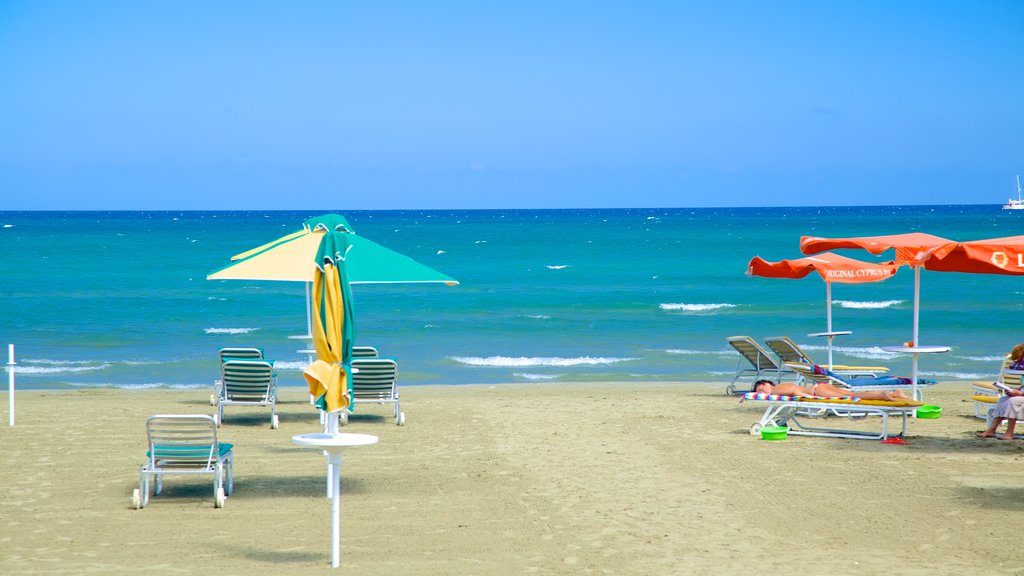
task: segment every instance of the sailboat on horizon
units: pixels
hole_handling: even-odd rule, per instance
[[[1018,196],[1016,200],[1010,198],[1007,203],[1002,206],[1002,210],[1024,210],[1024,201],[1021,196],[1022,189],[1019,175],[1017,175],[1016,180],[1017,196]]]

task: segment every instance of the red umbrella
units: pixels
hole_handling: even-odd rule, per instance
[[[865,283],[882,281],[894,275],[900,266],[894,262],[876,263],[865,262],[828,252],[797,259],[768,262],[756,256],[749,261],[747,275],[778,278],[803,278],[815,271],[826,283],[828,361],[830,368],[832,364],[832,341],[831,286],[832,282],[845,283]]]

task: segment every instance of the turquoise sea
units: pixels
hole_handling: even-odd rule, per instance
[[[297,351],[304,345],[287,337],[306,333],[304,287],[298,283],[207,281],[205,275],[227,264],[230,256],[300,228],[304,219],[326,212],[342,212],[360,234],[457,278],[461,285],[354,286],[357,344],[370,344],[398,360],[402,385],[560,381],[727,381],[739,358],[724,342],[728,335],[788,335],[824,361],[824,341],[806,336],[825,329],[825,284],[815,276],[796,281],[745,277],[746,263],[755,254],[770,260],[799,257],[800,235],[853,236],[921,231],[959,240],[1024,234],[1024,214],[1005,213],[996,205],[814,208],[412,211],[89,212],[0,212],[0,344],[15,343],[19,389],[73,389],[95,387],[208,387],[217,375],[216,351],[223,346],[261,346],[276,363],[281,385],[301,385],[306,356]],[[921,343],[951,345],[951,352],[921,358],[921,374],[944,381],[992,377],[1001,356],[1024,337],[1015,322],[1024,312],[1024,278],[926,272],[922,274]],[[914,273],[906,269],[880,285],[833,286],[834,328],[854,331],[837,341],[836,362],[890,364],[896,373],[909,374],[910,360],[878,349],[911,339]],[[863,253],[847,253],[856,258],[882,260]]]

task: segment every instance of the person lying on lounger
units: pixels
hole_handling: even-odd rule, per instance
[[[992,413],[993,417],[991,423],[987,429],[976,433],[977,436],[985,438],[994,437],[1004,440],[1010,440],[1014,439],[1014,433],[1017,420],[1024,419],[1024,393],[1020,390],[1008,390],[999,399]],[[1008,369],[1015,370],[1024,369],[1024,342],[1014,347],[1010,354],[1011,363]],[[1006,433],[997,436],[996,431],[1005,420],[1007,424]]]
[[[775,384],[769,380],[763,379],[755,382],[753,391],[757,393],[802,397],[834,398],[854,396],[866,400],[878,400],[893,401],[909,399],[904,393],[898,390],[884,391],[854,391],[838,388],[827,383],[821,382],[805,387],[790,383]]]

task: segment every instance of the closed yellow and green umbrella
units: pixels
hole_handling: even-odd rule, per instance
[[[350,361],[354,337],[354,327],[350,284],[348,279],[346,259],[352,247],[349,242],[349,235],[340,232],[328,231],[321,236],[313,267],[312,304],[313,308],[312,333],[317,359],[304,372],[310,391],[320,409],[331,412],[349,407],[351,396]]]

